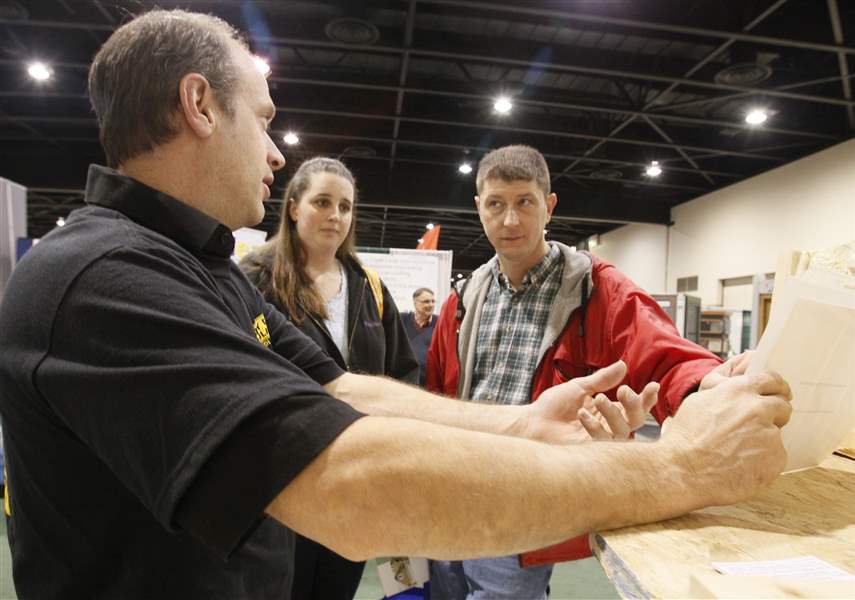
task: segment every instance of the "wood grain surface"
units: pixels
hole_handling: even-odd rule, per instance
[[[679,518],[648,525],[592,534],[591,547],[623,598],[680,598],[697,597],[700,589],[709,589],[707,582],[728,577],[716,574],[710,563],[716,561],[748,561],[790,558],[813,555],[855,575],[855,460],[835,455],[823,462],[821,466],[780,476],[773,485],[752,499],[735,505],[702,509]],[[854,582],[848,597],[855,598]],[[782,597],[770,592],[767,597]]]

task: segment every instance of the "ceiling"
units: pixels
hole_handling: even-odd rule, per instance
[[[854,133],[855,2],[848,0],[591,0],[483,2],[459,0],[254,1],[158,0],[157,6],[187,8],[219,15],[246,32],[254,52],[267,58],[273,69],[268,79],[278,112],[273,128],[278,142],[287,130],[298,133],[300,144],[282,147],[289,164],[277,180],[262,228],[274,230],[286,177],[302,159],[318,154],[340,157],[356,172],[360,194],[357,236],[359,245],[413,248],[429,221],[441,225],[440,248],[455,250],[455,270],[469,270],[493,254],[473,210],[474,176],[457,172],[460,162],[476,163],[489,148],[512,143],[532,144],[546,155],[559,201],[547,237],[575,244],[626,223],[668,223],[670,207],[846,140]],[[87,163],[104,162],[85,86],[88,62],[113,29],[133,14],[154,6],[150,1],[0,0],[0,175],[29,186],[28,235],[38,238],[81,202]],[[50,63],[54,77],[40,84],[27,76],[27,63],[35,58]],[[764,107],[771,116],[762,126],[750,127],[743,119],[751,107]],[[497,115],[492,104],[500,93],[514,102],[510,115]],[[656,159],[665,170],[659,178],[645,176],[645,168]]]

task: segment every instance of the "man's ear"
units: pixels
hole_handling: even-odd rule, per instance
[[[475,207],[476,205],[476,210],[480,210],[480,197],[477,195],[475,195],[474,197]]]
[[[557,196],[554,192],[549,194],[546,198],[547,218],[547,224],[551,219],[551,217],[558,200]]]
[[[199,73],[191,73],[184,76],[179,82],[180,116],[194,134],[201,138],[206,138],[213,134],[220,115],[220,109],[214,98],[213,91],[207,79]]]

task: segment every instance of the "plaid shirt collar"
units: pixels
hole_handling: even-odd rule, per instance
[[[559,261],[561,257],[561,253],[557,245],[547,241],[549,249],[546,255],[533,267],[527,272],[523,279],[522,284],[519,290],[514,289],[506,275],[501,270],[498,258],[492,266],[492,274],[494,283],[503,291],[512,293],[524,291],[533,285],[537,286],[543,282],[551,273],[553,268]]]

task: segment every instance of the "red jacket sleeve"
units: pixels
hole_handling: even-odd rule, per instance
[[[435,327],[427,357],[426,378],[426,388],[433,392],[454,395],[456,391],[457,373],[459,369],[456,358],[456,329],[455,315],[458,299],[458,295],[453,291],[444,303]],[[450,380],[454,381],[453,389],[448,390]]]
[[[657,381],[661,385],[658,402],[651,412],[660,423],[667,417],[674,414],[685,396],[699,384],[703,376],[722,362],[719,358],[700,346],[680,336],[672,321],[655,300],[609,264],[603,268],[595,283],[596,292],[591,300],[591,309],[596,302],[603,312],[603,336],[591,336],[587,342],[595,347],[589,348],[591,361],[602,367],[618,359],[624,360],[628,367],[627,384],[638,392],[648,381]]]

